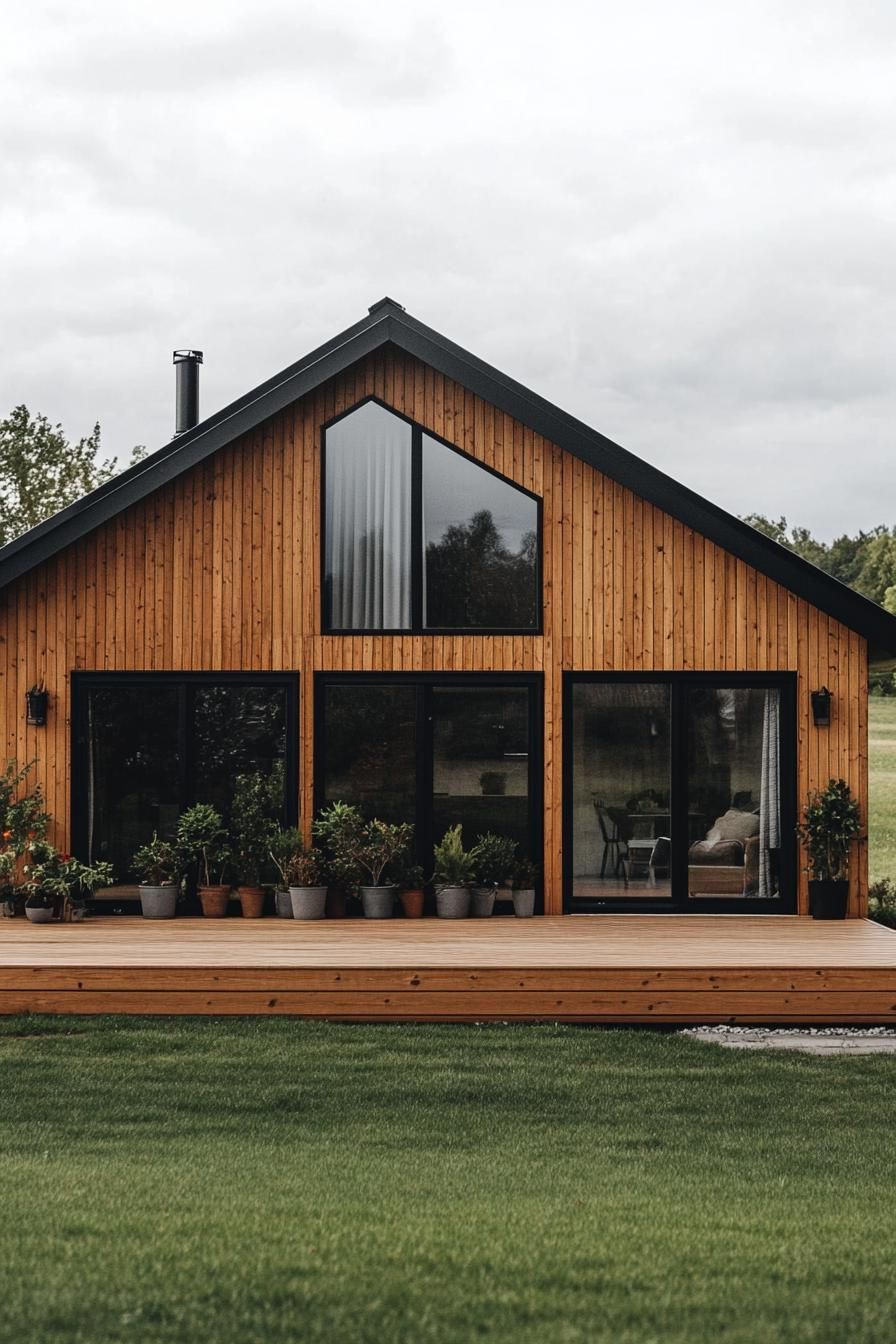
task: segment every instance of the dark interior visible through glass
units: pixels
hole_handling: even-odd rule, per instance
[[[508,685],[462,684],[409,677],[392,682],[359,678],[323,678],[319,690],[315,746],[319,806],[341,799],[359,805],[366,816],[414,823],[417,858],[428,874],[432,868],[432,845],[451,824],[462,823],[465,845],[472,845],[478,834],[491,830],[509,835],[519,843],[521,853],[540,861],[541,819],[534,814],[535,768],[531,738],[534,685]]]
[[[180,811],[196,802],[210,802],[229,820],[235,780],[242,773],[279,771],[283,777],[284,819],[288,816],[288,689],[284,682],[179,679],[166,675],[129,680],[118,678],[79,682],[77,707],[76,774],[83,782],[83,795],[76,805],[75,842],[89,860],[106,859],[113,863],[116,883],[133,881],[129,863],[136,848],[150,839],[154,831],[167,838],[173,834]]]

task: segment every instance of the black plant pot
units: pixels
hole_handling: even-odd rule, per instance
[[[810,913],[813,918],[830,920],[846,918],[849,888],[848,880],[809,880],[809,897]]]

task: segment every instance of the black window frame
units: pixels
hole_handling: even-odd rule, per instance
[[[185,748],[181,753],[179,784],[179,806],[181,810],[195,801],[195,780],[193,756],[187,725],[190,720],[190,703],[197,687],[218,685],[242,686],[279,686],[285,690],[285,720],[286,750],[284,766],[285,824],[293,827],[298,821],[299,749],[298,734],[299,712],[299,672],[111,671],[76,670],[71,673],[71,820],[72,852],[85,862],[88,855],[87,779],[86,724],[87,695],[91,688],[121,685],[174,685],[178,687],[178,730]],[[116,877],[115,886],[130,886]]]
[[[563,807],[562,826],[563,848],[563,913],[772,914],[793,915],[797,913],[798,879],[798,855],[795,830],[797,818],[797,733],[796,710],[797,678],[796,672],[758,672],[680,671],[658,672],[577,671],[563,673]],[[670,812],[672,837],[671,898],[662,900],[605,898],[573,899],[573,687],[582,683],[655,684],[670,686]],[[781,847],[779,878],[780,892],[778,898],[688,897],[687,844],[674,844],[674,836],[687,834],[688,758],[686,735],[688,686],[716,688],[778,689],[780,697]]]
[[[457,689],[483,687],[487,689],[522,688],[528,691],[529,770],[528,783],[529,830],[532,836],[532,859],[542,870],[544,854],[544,805],[543,752],[544,724],[544,678],[542,672],[480,673],[448,672],[343,672],[319,671],[314,673],[314,810],[316,815],[325,802],[325,696],[328,685],[413,685],[418,688],[416,715],[418,742],[417,748],[415,854],[428,876],[432,868],[432,844],[436,838],[432,833],[433,768],[432,689]],[[536,913],[543,913],[543,883],[541,879],[536,885]]]
[[[323,424],[320,431],[320,523],[321,627],[323,633],[337,635],[461,635],[466,634],[505,636],[522,635],[541,636],[544,627],[543,552],[543,501],[541,497],[392,407],[374,394],[362,399]],[[331,428],[371,401],[411,427],[411,623],[406,627],[340,627],[329,622],[329,599],[326,580],[327,515],[326,500],[326,434]],[[423,440],[424,435],[536,502],[536,622],[531,626],[430,626],[423,623],[425,570],[423,531]]]

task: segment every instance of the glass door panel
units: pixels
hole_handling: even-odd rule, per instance
[[[709,900],[779,900],[782,846],[780,731],[780,691],[776,688],[695,686],[688,687],[686,717],[688,829],[687,896],[693,904]]]
[[[572,906],[599,901],[654,902],[671,900],[671,689],[668,684],[623,682],[574,683],[572,699]]]
[[[323,759],[323,806],[338,800],[358,805],[367,817],[376,816],[388,822],[417,822],[418,688],[411,684],[380,684],[360,683],[330,683],[324,690],[323,735],[316,745]]]
[[[519,846],[521,854],[532,857],[533,842],[529,800],[530,748],[530,690],[522,687],[435,687],[432,692],[433,791],[432,834],[436,842],[452,824],[462,823],[465,846],[470,847],[477,836],[488,831],[510,836]]]

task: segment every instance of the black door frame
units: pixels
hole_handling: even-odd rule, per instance
[[[196,687],[207,685],[280,685],[286,692],[285,706],[286,757],[284,762],[285,824],[295,826],[298,818],[299,751],[298,729],[299,672],[135,671],[100,671],[78,670],[71,673],[71,794],[70,798],[72,851],[86,862],[88,852],[87,835],[87,754],[83,747],[86,737],[86,696],[90,688],[119,685],[176,685],[178,689],[178,732],[185,744],[180,765],[179,787],[181,807],[188,806],[194,794],[192,747],[186,727],[189,721],[192,695]]]
[[[797,817],[797,757],[796,704],[797,674],[793,672],[609,672],[573,672],[563,673],[563,817],[563,913],[797,913],[797,849],[795,829]],[[666,900],[614,899],[573,900],[573,834],[572,815],[573,793],[573,687],[579,683],[658,684],[670,686],[670,812],[672,837],[671,898]],[[687,835],[687,743],[685,739],[687,692],[690,686],[773,689],[780,691],[781,811],[782,845],[779,877],[781,893],[777,899],[741,898],[689,898],[687,887],[687,844],[674,844],[675,836]]]
[[[314,673],[314,813],[325,803],[324,782],[325,731],[324,725],[325,692],[328,685],[412,685],[417,687],[417,755],[415,848],[417,859],[428,874],[432,865],[432,809],[433,757],[431,701],[433,688],[482,687],[497,690],[503,687],[528,689],[529,771],[529,826],[533,837],[532,857],[541,869],[543,858],[543,722],[544,677],[542,673],[492,672],[473,673],[425,671],[417,672],[369,672],[319,671]],[[537,884],[536,911],[543,914],[543,882]]]

